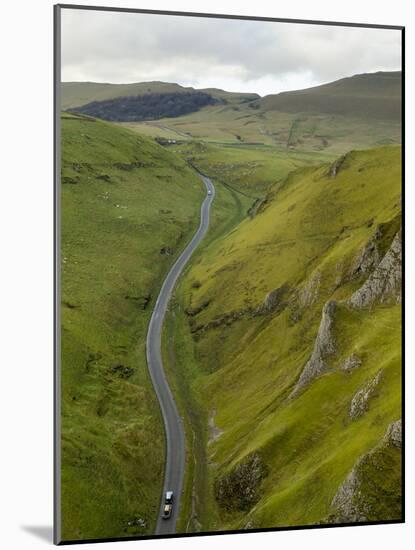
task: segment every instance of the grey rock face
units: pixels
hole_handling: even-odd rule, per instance
[[[286,293],[287,289],[285,285],[283,285],[267,294],[264,301],[257,309],[254,313],[260,314],[269,313],[275,311],[279,311],[283,309],[286,305],[283,298]]]
[[[249,510],[260,498],[258,491],[261,481],[268,473],[268,468],[264,463],[259,453],[253,453],[243,462],[237,465],[231,472],[216,480],[215,485],[215,496],[220,506],[228,510]]]
[[[379,264],[373,272],[359,289],[353,293],[347,303],[354,308],[359,309],[371,306],[378,301],[382,303],[392,299],[400,304],[401,298],[402,262],[402,253],[401,230],[395,236],[389,249]]]
[[[356,393],[351,402],[349,416],[354,420],[358,418],[364,414],[368,408],[369,401],[373,396],[381,379],[382,375],[382,371],[380,370],[375,377],[371,380],[362,388]]]
[[[277,306],[282,293],[281,288],[279,288],[268,293],[265,299],[264,304],[264,305],[267,310],[271,310],[276,306]]]
[[[385,447],[391,445],[400,449],[401,443],[401,420],[397,420],[389,425],[385,435],[380,442],[370,451],[359,458],[352,469],[338,489],[331,503],[332,514],[326,519],[330,523],[352,523],[366,521],[370,519],[385,519],[376,517],[374,509],[377,498],[382,500],[382,513],[384,513],[384,499],[390,500],[391,517],[400,515],[400,499],[395,496],[389,487],[387,491],[374,480],[367,479],[367,472],[368,467],[377,471],[384,467],[382,457]],[[364,481],[369,488],[369,495],[364,489]],[[383,475],[387,476],[391,474],[386,470]],[[398,501],[398,510],[396,508]]]
[[[337,305],[335,301],[330,301],[325,304],[322,312],[322,316],[318,332],[311,357],[306,364],[296,385],[289,398],[296,396],[298,392],[315,378],[322,374],[326,369],[326,358],[336,351],[335,341],[333,331],[334,319],[334,315]]]
[[[346,359],[340,366],[340,369],[348,371],[350,371],[361,366],[362,362],[361,359],[357,355],[353,353],[352,355],[347,358]]]
[[[308,307],[314,303],[318,296],[321,278],[320,272],[315,272],[309,279],[303,288],[299,292],[298,296],[299,302],[301,307]]]
[[[337,521],[352,523],[366,521],[366,517],[360,507],[358,502],[356,502],[356,496],[359,492],[360,482],[358,471],[359,462],[351,471],[345,480],[339,488],[331,503],[332,508],[336,510]]]
[[[389,426],[385,435],[385,443],[398,448],[402,448],[402,422],[400,418],[398,421],[392,422]]]
[[[351,278],[356,277],[362,274],[370,273],[374,269],[377,267],[381,260],[381,256],[379,248],[379,241],[382,235],[381,230],[377,228],[373,236],[365,245],[356,259],[352,267],[351,274]]]
[[[331,178],[335,178],[337,175],[340,169],[346,158],[346,155],[343,155],[332,164],[329,171],[329,174]]]

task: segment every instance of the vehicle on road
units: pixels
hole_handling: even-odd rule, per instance
[[[162,515],[163,519],[168,519],[171,517],[173,505],[173,497],[174,499],[173,491],[167,491],[165,494],[164,504],[163,509]]]
[[[212,193],[212,191],[210,190],[208,190],[208,195],[211,195]]]
[[[172,504],[165,504],[163,507],[162,519],[168,519],[171,517],[172,511]]]

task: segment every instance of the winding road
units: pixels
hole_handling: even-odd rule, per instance
[[[159,402],[164,422],[166,441],[166,459],[164,477],[163,491],[155,534],[160,535],[174,534],[178,515],[183,484],[185,464],[185,444],[184,423],[179,413],[162,365],[161,341],[162,325],[174,287],[183,269],[208,230],[210,215],[210,208],[215,196],[215,188],[209,178],[199,174],[207,189],[207,194],[201,206],[200,224],[198,229],[191,240],[172,266],[163,283],[152,314],[148,328],[146,344],[146,350],[147,362],[153,386]],[[165,491],[174,491],[174,503],[171,517],[166,520],[161,518]]]

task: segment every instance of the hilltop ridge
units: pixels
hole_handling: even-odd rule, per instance
[[[179,84],[157,81],[149,81],[147,82],[142,82],[123,84],[88,82],[62,82],[61,87],[61,105],[64,110],[83,106],[94,101],[104,101],[123,97],[148,95],[149,94],[156,94],[200,92],[206,93],[216,99],[224,99],[230,102],[241,102],[250,100],[259,99],[259,94],[251,93],[230,92],[216,88],[202,88],[200,89],[189,86],[183,86]]]
[[[314,112],[346,115],[364,116],[370,118],[400,120],[401,114],[402,84],[402,76],[400,71],[388,72],[364,73],[344,78],[325,84],[310,88],[268,95],[252,103],[251,106],[265,111],[300,112]]]

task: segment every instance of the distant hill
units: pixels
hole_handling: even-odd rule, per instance
[[[65,110],[69,108],[79,107],[94,101],[101,101],[130,96],[139,96],[147,94],[182,93],[186,93],[198,91],[206,93],[217,99],[221,99],[231,103],[240,103],[260,98],[258,94],[242,93],[229,92],[215,88],[203,89],[198,90],[191,87],[185,87],[175,83],[168,83],[156,81],[125,84],[97,83],[93,82],[63,82],[61,86],[61,107]]]
[[[166,117],[176,117],[199,111],[200,109],[209,105],[216,105],[224,102],[224,100],[216,98],[209,94],[197,91],[188,91],[184,93],[148,93],[134,96],[122,97],[100,101],[94,101],[82,106],[67,109],[71,111],[110,121],[123,122],[133,122],[151,120],[155,120]]]
[[[235,103],[235,104],[248,102],[260,99],[259,94],[254,93],[232,92],[227,91],[216,88],[206,88],[204,89],[199,89],[198,91],[207,93],[211,95],[216,98],[225,100],[228,103]]]
[[[400,143],[401,139],[401,72],[379,72],[357,75],[312,88],[269,95],[262,98],[256,94],[229,92],[214,88],[197,89],[164,82],[148,82],[128,84],[112,84],[85,82],[68,82],[62,84],[62,107],[95,116],[137,125],[136,130],[162,138],[164,132],[173,132],[173,137],[203,139],[236,144],[257,143],[305,151],[328,151],[339,154],[354,148],[361,148]],[[203,105],[195,105],[197,96],[191,94],[206,94],[212,98]],[[82,108],[91,102],[114,101],[112,105],[94,105],[92,110]],[[114,118],[114,108],[127,111],[127,118]],[[148,125],[141,122],[150,120],[159,121],[159,127],[150,129]],[[123,103],[126,97],[135,99]]]
[[[292,113],[313,113],[336,114],[388,120],[399,120],[401,116],[401,71],[397,72],[381,72],[357,75],[308,89],[286,92],[274,95],[269,95],[251,103],[250,106],[261,111],[278,111]]]

